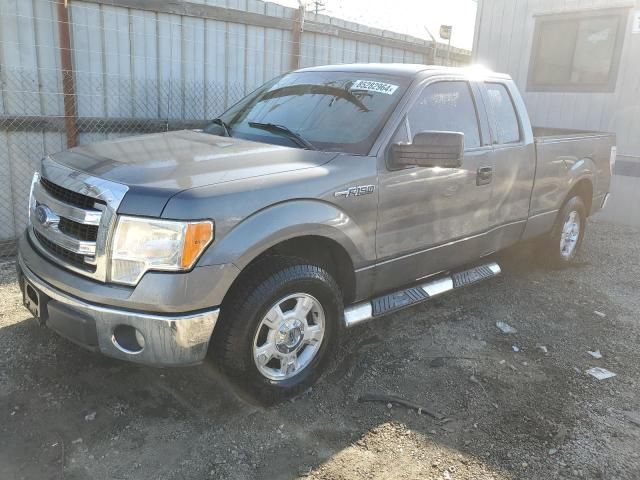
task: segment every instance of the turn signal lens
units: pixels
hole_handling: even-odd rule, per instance
[[[213,223],[210,221],[203,221],[205,222],[189,223],[187,226],[185,237],[181,264],[182,268],[187,269],[191,268],[200,255],[213,239],[214,231]]]

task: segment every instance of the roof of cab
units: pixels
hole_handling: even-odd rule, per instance
[[[344,64],[328,65],[309,67],[296,70],[298,72],[345,72],[389,75],[405,77],[415,77],[418,73],[428,72],[437,75],[450,73],[461,74],[468,77],[481,75],[488,78],[511,79],[509,75],[497,73],[477,66],[461,67],[448,67],[436,65],[411,64],[397,63],[354,63],[352,64]]]

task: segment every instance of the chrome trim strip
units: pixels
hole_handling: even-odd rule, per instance
[[[430,282],[421,286],[422,289],[431,297],[453,290],[453,281],[451,277],[446,277],[441,279]]]
[[[347,328],[351,327],[359,323],[363,322],[372,318],[372,306],[370,302],[363,302],[349,307],[344,310],[344,321]]]
[[[123,310],[91,304],[66,294],[43,281],[27,267],[21,255],[19,253],[18,262],[21,272],[32,285],[48,297],[88,316],[95,320],[99,350],[105,355],[147,365],[160,366],[188,365],[199,363],[205,358],[209,342],[219,315],[219,308],[193,313],[160,315]],[[144,350],[134,353],[127,353],[116,347],[112,340],[114,329],[120,325],[129,325],[140,331],[145,339]]]
[[[547,215],[553,214],[557,214],[558,211],[559,213],[559,209],[555,209],[553,210],[549,210],[542,212],[536,214],[529,217],[528,220],[536,219],[536,218]]]
[[[32,222],[32,228],[37,232],[48,240],[73,253],[89,256],[95,256],[96,252],[96,243],[89,241],[82,241],[67,235],[60,231],[57,225],[52,225],[46,227],[37,222]]]
[[[78,223],[89,225],[99,225],[102,215],[102,211],[98,210],[86,210],[63,202],[51,196],[39,182],[34,185],[34,190],[33,194],[35,199],[38,203],[43,204],[48,207],[56,214],[60,217],[63,217]]]
[[[493,262],[493,263],[487,265],[487,267],[495,274],[493,275],[497,275],[501,273],[501,268],[497,263]]]
[[[43,255],[52,262],[60,265],[66,269],[101,282],[107,282],[110,268],[109,251],[109,244],[116,221],[116,213],[120,204],[128,190],[128,186],[95,177],[83,172],[64,166],[49,156],[42,160],[41,176],[61,187],[105,202],[107,206],[97,205],[97,209],[101,210],[95,247],[92,254],[92,258],[87,258],[86,264],[96,267],[89,271],[68,263],[51,253],[41,245],[33,233],[33,229],[29,229],[29,237],[32,242]],[[60,245],[61,238],[57,236],[58,242],[48,236],[50,232],[44,234],[39,230],[40,234]],[[66,155],[74,155],[74,152],[63,152],[58,155],[62,159]],[[31,208],[35,209],[35,201],[31,201]],[[67,248],[65,243],[60,246]]]

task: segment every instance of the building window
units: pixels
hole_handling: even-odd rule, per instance
[[[528,83],[528,91],[574,91],[593,92],[614,91],[626,25],[628,9],[616,9],[566,14],[544,15],[536,17],[533,47],[531,58]]]

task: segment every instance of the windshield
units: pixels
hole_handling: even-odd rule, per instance
[[[293,72],[277,78],[267,83],[232,107],[220,117],[217,123],[213,123],[204,130],[210,133],[220,133],[220,121],[224,122],[231,136],[270,143],[303,148],[310,148],[364,155],[368,153],[383,126],[406,90],[409,79],[383,75],[362,74],[350,72]]]

